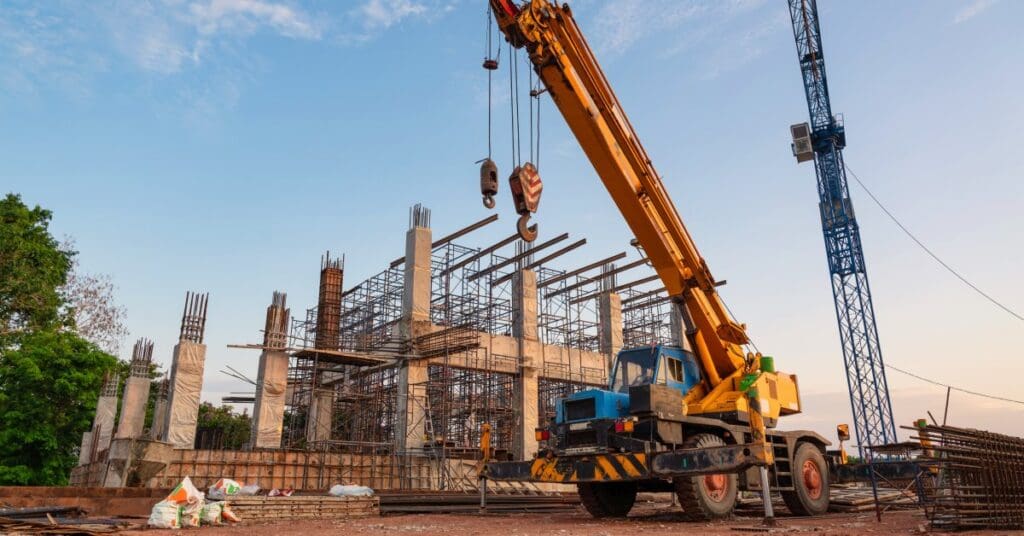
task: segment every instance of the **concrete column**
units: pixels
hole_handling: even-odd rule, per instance
[[[282,435],[285,398],[287,386],[288,356],[284,350],[286,344],[287,324],[291,312],[286,308],[286,295],[275,291],[272,304],[268,307],[264,332],[264,349],[260,357],[256,386],[252,431],[250,442],[251,448],[280,448]]]
[[[623,346],[623,331],[621,297],[617,293],[609,292],[603,292],[598,297],[598,311],[600,326],[600,351],[605,354],[606,364],[606,375],[610,377],[614,359]]]
[[[429,225],[429,212],[417,206],[414,210],[414,217],[406,237],[403,300],[403,314],[399,329],[401,338],[408,341],[428,332],[430,327],[431,273],[432,234]],[[399,451],[422,448],[424,441],[426,415],[423,400],[418,400],[417,392],[425,392],[422,388],[418,391],[416,387],[426,385],[428,362],[414,358],[405,360],[399,365],[397,405],[397,444]]]
[[[174,348],[171,371],[166,432],[166,441],[180,449],[190,449],[194,447],[205,361],[206,345],[182,339]]]
[[[674,344],[692,352],[693,348],[687,335],[695,330],[689,318],[689,315],[679,306],[673,304],[671,308],[671,314],[670,323],[672,338]]]
[[[115,437],[119,439],[140,438],[143,434],[150,387],[150,380],[146,378],[133,376],[127,379],[123,394],[120,419]]]
[[[516,397],[516,412],[520,417],[516,431],[513,452],[516,458],[522,460],[530,458],[537,450],[535,431],[538,426],[538,378],[539,370],[542,366],[542,350],[538,335],[537,318],[538,304],[536,271],[528,270],[520,270],[513,275],[513,336],[518,340],[520,364],[520,373],[517,380]]]
[[[92,460],[91,460],[93,433],[91,430],[83,433],[83,436],[80,448],[79,463],[80,466],[89,464]]]
[[[168,406],[169,386],[169,380],[165,377],[160,383],[159,392],[154,404],[154,408],[149,435],[149,439],[156,441],[164,441],[166,437],[166,430]]]
[[[93,425],[92,439],[94,444],[90,446],[90,452],[98,453],[107,450],[110,445],[114,431],[115,417],[117,409],[117,396],[119,377],[116,373],[107,376],[98,399]]]
[[[143,434],[150,387],[150,368],[152,357],[153,343],[145,339],[139,339],[134,346],[131,364],[131,374],[126,383],[122,398],[121,414],[115,438],[120,439],[128,439],[141,438]]]
[[[333,389],[321,388],[317,388],[311,395],[311,400],[307,418],[307,423],[306,436],[307,442],[311,443],[330,440],[331,436],[333,412],[334,393]]]

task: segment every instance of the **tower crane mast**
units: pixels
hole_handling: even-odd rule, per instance
[[[871,456],[865,447],[896,442],[895,426],[864,257],[860,231],[850,196],[842,150],[847,145],[843,119],[832,113],[820,32],[818,12],[815,0],[788,0],[788,4],[811,122],[790,126],[793,137],[793,152],[798,162],[814,160],[817,179],[820,214],[836,314],[843,353],[856,436],[863,457]]]

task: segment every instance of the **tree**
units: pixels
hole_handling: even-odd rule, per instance
[[[104,350],[115,355],[119,352],[121,342],[129,333],[125,325],[126,311],[124,307],[117,304],[114,298],[115,288],[109,275],[82,273],[76,255],[71,260],[66,282],[61,291],[65,303],[64,312],[73,324],[76,332],[82,337],[94,343]],[[74,251],[74,241],[66,237],[61,248],[66,251]]]
[[[19,195],[9,194],[0,201],[0,339],[28,330],[52,328],[62,323],[61,308],[63,301],[59,289],[66,284],[74,251],[62,250],[48,229],[53,213],[38,206],[30,209],[22,201]]]
[[[65,483],[72,467],[76,464],[81,435],[90,428],[104,375],[117,365],[117,359],[77,334],[75,322],[76,311],[90,294],[110,298],[110,287],[81,281],[67,289],[75,253],[70,246],[62,247],[49,232],[52,213],[38,206],[29,209],[16,194],[9,194],[0,201],[0,485],[11,484],[55,485]],[[97,330],[87,332],[95,338]]]
[[[71,332],[48,330],[27,333],[20,336],[17,348],[5,350],[0,361],[0,485],[61,485],[66,483],[70,471],[77,463],[77,452],[82,433],[90,428],[104,374],[117,365],[117,359]]]
[[[250,440],[251,426],[251,417],[245,413],[239,414],[233,413],[233,408],[229,405],[214,406],[207,402],[200,404],[198,415],[198,432],[202,435],[209,434],[210,442],[217,448],[232,450],[240,449]]]

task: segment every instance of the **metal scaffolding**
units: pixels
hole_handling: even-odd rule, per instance
[[[372,455],[377,463],[395,470],[421,471],[394,485],[394,489],[422,486],[425,478],[441,489],[464,489],[467,484],[462,464],[478,457],[481,424],[490,423],[492,442],[498,456],[511,456],[522,424],[522,400],[522,365],[518,356],[495,351],[495,338],[514,336],[514,274],[527,269],[536,272],[537,334],[542,349],[539,363],[537,412],[542,424],[554,415],[555,400],[579,391],[607,385],[606,368],[592,365],[602,339],[598,298],[604,291],[633,291],[630,283],[617,289],[614,275],[644,264],[642,259],[617,268],[611,263],[627,256],[622,252],[570,271],[554,268],[551,262],[587,243],[562,234],[536,244],[526,244],[514,234],[483,247],[470,247],[455,241],[497,220],[493,215],[431,242],[430,328],[411,338],[401,330],[406,257],[395,258],[386,269],[340,292],[342,264],[327,256],[321,263],[320,300],[301,317],[291,321],[287,350],[290,355],[283,447],[348,456],[353,460]],[[333,411],[328,438],[310,439],[311,409],[318,395],[329,393]],[[666,313],[653,299],[631,309],[624,321],[639,333],[639,323]],[[401,380],[409,360],[418,360],[425,369],[425,379],[415,383]],[[423,209],[410,215],[411,224],[425,224]],[[423,459],[432,468],[428,477],[422,473]],[[367,355],[381,361],[357,361]],[[601,276],[586,273],[602,268]],[[425,440],[420,447],[420,430]]]

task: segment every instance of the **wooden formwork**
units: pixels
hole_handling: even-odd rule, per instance
[[[228,500],[231,510],[241,518],[243,522],[252,522],[326,518],[337,519],[377,516],[380,511],[380,501],[378,497],[295,496],[289,497],[276,497],[253,496],[249,497],[232,497]]]

